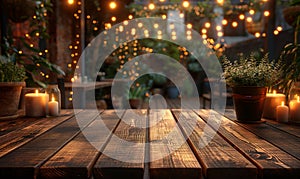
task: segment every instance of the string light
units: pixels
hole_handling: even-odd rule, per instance
[[[235,20],[233,23],[232,21],[232,26],[235,27],[239,26],[238,25],[238,24]]]
[[[116,9],[117,7],[117,3],[114,1],[110,2],[109,5],[110,9]]]
[[[212,25],[208,22],[206,22],[205,25],[206,28],[210,28],[211,26]]]
[[[74,5],[74,0],[68,0],[68,4],[72,5],[73,3]]]
[[[182,4],[182,5],[184,8],[188,8],[190,5],[189,1],[185,0],[184,0]]]
[[[270,13],[269,11],[264,11],[264,16],[267,17],[271,14]]]
[[[155,8],[155,4],[154,3],[150,3],[148,6],[148,7],[150,10],[154,10]]]

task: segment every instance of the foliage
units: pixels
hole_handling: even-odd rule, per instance
[[[288,43],[283,49],[280,56],[280,61],[284,62],[283,69],[283,75],[284,75],[280,82],[280,87],[287,96],[291,88],[294,83],[295,82],[300,80],[300,45],[298,42],[298,34],[300,30],[300,16],[298,16],[296,24],[294,39],[294,43]]]
[[[129,99],[142,99],[144,98],[146,93],[150,88],[145,84],[142,84],[138,86],[135,85],[131,86],[130,90],[129,91]]]
[[[24,37],[19,37],[15,38],[10,34],[8,34],[7,38],[2,46],[3,50],[3,55],[8,57],[13,55],[16,64],[24,66],[27,75],[26,84],[29,86],[33,86],[36,84],[43,87],[46,87],[45,81],[47,80],[47,75],[40,75],[45,73],[54,72],[58,74],[66,75],[59,66],[51,63],[47,58],[47,54],[42,44],[46,44],[46,41],[49,37],[47,30],[48,21],[48,17],[47,13],[52,12],[52,5],[50,1],[46,0],[34,0],[37,5],[36,5],[34,17],[30,21],[30,32]],[[37,42],[39,43],[39,47],[35,47],[31,45]]]
[[[225,57],[222,62],[224,70],[223,76],[229,86],[251,86],[266,87],[270,86],[279,80],[280,76],[281,78],[282,71],[280,67],[280,63],[269,62],[268,58],[268,54],[266,54],[262,57],[258,57],[253,53],[248,57],[243,56],[245,55],[241,55],[239,61],[231,62]]]
[[[25,68],[21,66],[16,65],[13,61],[13,57],[9,58],[4,56],[0,56],[0,82],[21,82],[25,81],[26,77],[26,75]]]

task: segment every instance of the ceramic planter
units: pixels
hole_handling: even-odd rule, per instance
[[[264,106],[264,102],[266,97],[267,88],[265,87],[252,87],[246,86],[244,87],[234,87],[232,88],[233,92],[233,96],[235,112],[236,112],[237,119],[239,122],[250,123],[260,122],[261,120],[262,115]]]
[[[1,82],[0,85],[0,117],[4,117],[16,115],[19,107],[20,98],[21,92],[23,87],[25,87],[25,82]]]

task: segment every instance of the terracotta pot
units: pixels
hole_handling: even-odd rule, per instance
[[[129,99],[129,103],[132,109],[140,109],[142,104],[142,99]]]
[[[21,92],[23,87],[25,87],[25,82],[0,82],[0,117],[2,117],[16,115],[18,110],[20,99]]]
[[[266,96],[267,88],[265,87],[250,87],[246,86],[244,87],[234,87],[232,88],[233,92],[234,106],[237,118],[238,121],[248,123],[258,122],[261,121],[262,114],[263,112],[264,104]]]

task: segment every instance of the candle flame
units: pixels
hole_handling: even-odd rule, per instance
[[[276,90],[273,90],[273,94],[276,94],[277,93]]]
[[[56,100],[55,99],[52,95],[52,102]]]
[[[36,95],[38,95],[38,89],[36,89],[35,92]]]
[[[281,103],[281,106],[284,106],[285,104],[285,102],[283,100]]]

